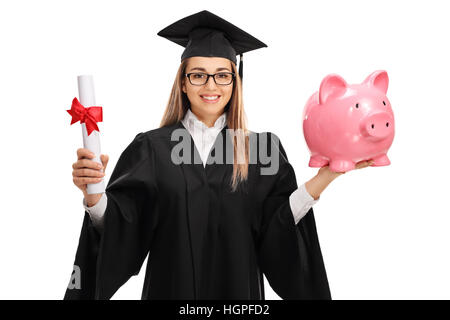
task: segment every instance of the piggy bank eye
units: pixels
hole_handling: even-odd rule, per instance
[[[385,101],[383,101],[383,104],[386,105]]]
[[[358,108],[359,108],[359,104],[357,103],[355,107]]]

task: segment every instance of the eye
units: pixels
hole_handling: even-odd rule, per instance
[[[384,102],[383,100],[383,104],[386,106],[385,100]]]
[[[359,103],[356,103],[356,106],[354,107],[359,108]]]
[[[205,77],[205,74],[201,73],[195,73],[192,75],[194,79],[200,79]]]
[[[219,73],[216,75],[220,78],[227,78],[228,76],[228,74],[226,73]]]

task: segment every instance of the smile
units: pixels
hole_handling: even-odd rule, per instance
[[[202,95],[200,96],[204,102],[211,103],[215,103],[219,101],[220,97],[220,95]]]

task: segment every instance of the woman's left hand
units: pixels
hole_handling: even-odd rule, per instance
[[[355,169],[361,169],[372,165],[373,164],[373,160],[368,160],[370,161],[363,161],[359,162],[355,165]]]
[[[305,187],[310,194],[315,200],[319,198],[320,195],[327,186],[336,178],[345,172],[334,172],[330,170],[328,165],[319,169],[317,175],[305,183]],[[361,169],[369,166],[374,162],[370,160],[368,161],[363,161],[359,162],[355,165],[355,169]]]
[[[335,178],[343,174],[345,174],[345,172],[334,172],[330,170],[328,165],[319,169],[319,170],[318,174],[322,176],[323,175],[328,176],[332,178]],[[367,160],[369,161],[361,161],[357,163],[356,162],[355,169],[360,169],[365,168],[371,166],[373,162],[372,160]]]

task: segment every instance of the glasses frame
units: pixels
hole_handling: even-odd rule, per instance
[[[235,73],[233,72],[220,72],[213,74],[209,74],[202,72],[192,72],[190,73],[185,73],[185,76],[188,78],[191,85],[198,86],[202,86],[208,83],[210,77],[212,77],[216,85],[225,86],[230,85],[234,82],[235,78]],[[218,84],[215,77],[219,74],[225,74],[231,74],[232,76],[231,82],[227,84]],[[193,74],[202,74],[207,76],[206,81],[202,84],[193,84],[189,76]]]

